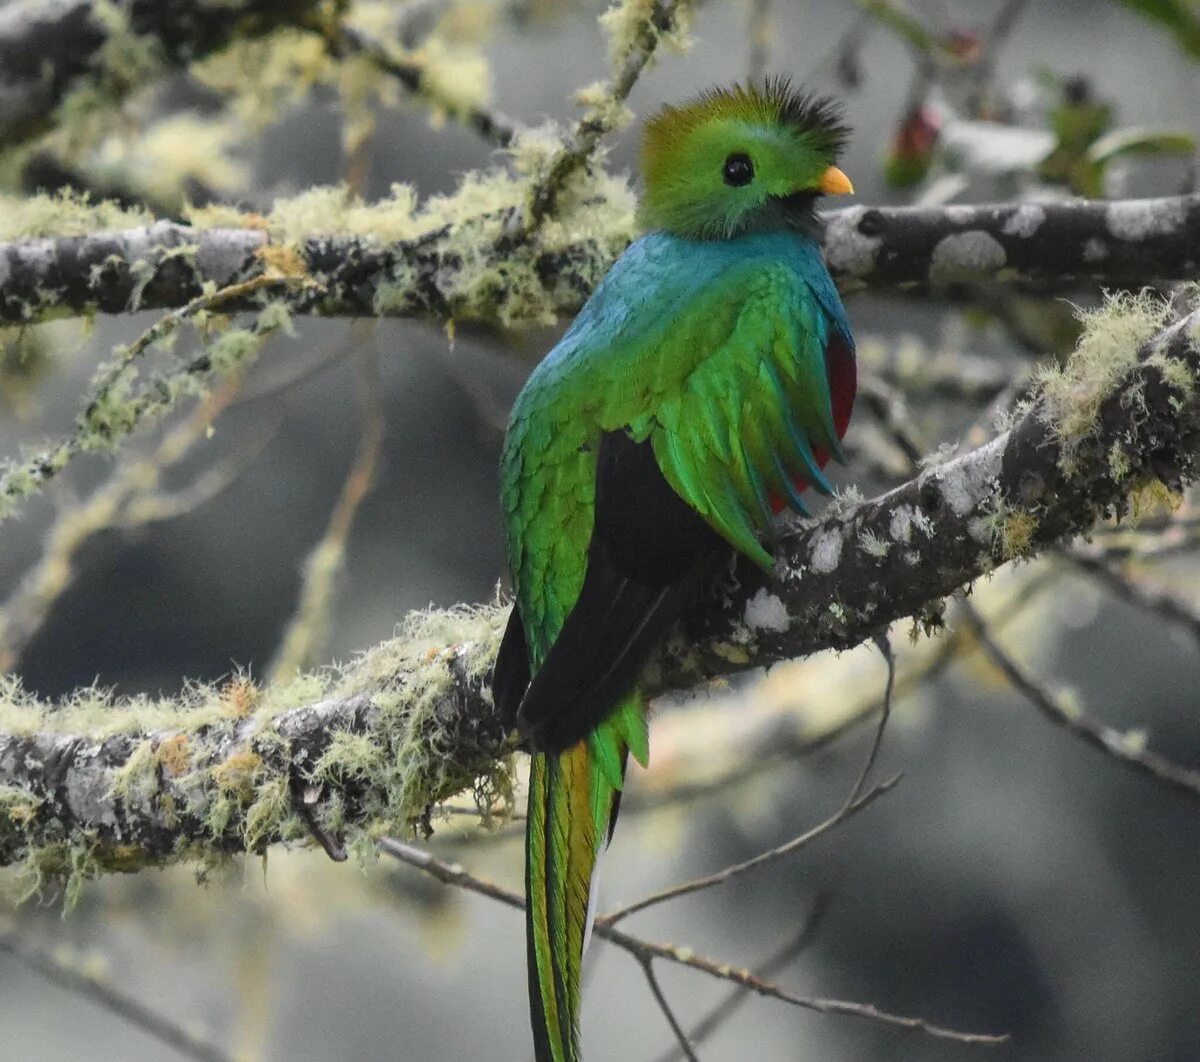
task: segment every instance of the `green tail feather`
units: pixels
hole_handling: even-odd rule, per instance
[[[640,701],[632,698],[616,710],[592,736],[558,756],[535,754],[531,759],[526,838],[527,941],[530,1006],[537,1062],[580,1062],[579,1036],[580,978],[592,877],[598,852],[608,835],[629,749],[644,764],[647,753],[644,718]]]

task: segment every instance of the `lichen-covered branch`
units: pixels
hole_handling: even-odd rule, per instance
[[[535,228],[553,213],[559,196],[571,177],[592,158],[603,136],[628,119],[625,102],[641,74],[662,43],[680,39],[681,23],[687,15],[691,0],[651,0],[649,4],[628,2],[614,5],[602,18],[610,33],[610,51],[614,66],[612,80],[606,85],[587,90],[582,94],[589,104],[588,111],[578,124],[573,136],[560,149],[541,180],[535,183],[530,196],[528,215],[529,228]]]
[[[313,0],[234,0],[210,7],[191,0],[130,0],[122,4],[103,4],[87,0],[26,0],[5,5],[0,14],[0,144],[14,144],[40,131],[70,88],[82,78],[98,78],[119,85],[140,73],[161,67],[164,72],[214,52],[236,37],[256,36],[284,25],[315,25],[323,5]]]
[[[0,242],[0,323],[29,323],[61,315],[181,307],[211,284],[221,287],[259,274],[284,256],[321,286],[290,297],[292,312],[336,316],[374,315],[511,321],[573,313],[634,235],[632,213],[622,204],[600,200],[594,187],[586,203],[574,205],[553,234],[511,234],[506,224],[521,210],[516,204],[486,214],[458,217],[394,242],[366,234],[281,232],[261,217],[246,217],[247,227],[199,227],[166,223],[119,231]],[[831,269],[843,288],[906,291],[971,280],[1067,287],[1091,284],[1140,286],[1155,279],[1189,279],[1200,276],[1200,195],[1147,200],[1090,201],[925,208],[853,208],[827,213],[824,242]],[[396,228],[391,201],[379,206],[379,232]]]
[[[438,92],[428,75],[426,64],[409,55],[397,54],[386,44],[371,37],[348,25],[335,25],[330,28],[327,45],[336,57],[355,55],[364,57],[382,71],[395,78],[411,96],[442,108],[488,142],[499,148],[509,148],[522,126],[499,111],[476,104],[462,105]]]
[[[493,713],[486,682],[504,618],[502,607],[412,617],[404,631],[348,668],[262,689],[239,679],[222,689],[192,688],[181,700],[116,702],[88,689],[64,704],[40,704],[9,685],[0,697],[0,864],[26,863],[35,885],[48,876],[78,881],[100,869],[131,869],[180,858],[210,859],[305,836],[314,821],[324,834],[364,844],[380,829],[425,821],[431,804],[472,785],[485,812],[510,797],[510,742]],[[1152,483],[1177,488],[1200,472],[1200,310],[1172,321],[1166,308],[1146,297],[1116,299],[1088,319],[1079,349],[1065,367],[1042,374],[1037,398],[1007,433],[963,456],[932,465],[906,484],[872,501],[835,506],[824,518],[794,527],[781,536],[773,578],[740,569],[728,576],[721,593],[669,640],[648,680],[657,689],[684,688],[710,678],[825,649],[851,647],[908,615],[930,628],[939,625],[941,598],[993,568],[1070,538],[1121,512]]]

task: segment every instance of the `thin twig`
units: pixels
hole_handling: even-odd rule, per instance
[[[781,972],[797,958],[810,944],[828,908],[828,894],[823,892],[818,894],[797,934],[753,971],[755,976],[761,979],[768,979]],[[750,998],[749,992],[743,987],[734,988],[692,1027],[686,1037],[692,1045],[699,1045],[712,1036],[715,1031],[735,1014],[738,1009]],[[667,1050],[656,1062],[677,1062],[683,1056],[679,1048]]]
[[[200,1062],[231,1062],[231,1057],[218,1047],[145,1004],[96,977],[90,976],[55,958],[13,930],[0,932],[0,950],[9,954],[47,981],[88,1000],[102,1009],[118,1017],[182,1056]]]
[[[1038,682],[991,637],[983,618],[965,599],[962,603],[962,612],[987,655],[1005,676],[1013,687],[1047,718],[1124,765],[1195,798],[1200,798],[1200,771],[1186,768],[1158,754],[1145,750],[1141,736],[1127,734],[1089,716],[1076,706],[1066,704]]]
[[[629,916],[651,906],[710,888],[795,852],[817,839],[868,806],[898,783],[902,776],[897,775],[865,791],[867,781],[876,761],[890,714],[895,681],[894,655],[884,635],[875,640],[887,663],[888,675],[880,719],[866,760],[849,794],[837,812],[815,827],[779,846],[740,863],[733,864],[715,873],[667,888],[597,918],[596,926],[603,924],[610,927]]]
[[[601,925],[611,926],[631,915],[654,905],[711,888],[797,851],[829,832],[888,792],[900,781],[902,776],[898,775],[874,786],[870,790],[846,803],[833,815],[815,827],[783,844],[743,862],[728,866],[713,874],[676,885],[645,897],[611,913],[596,918],[597,931]]]
[[[652,959],[646,958],[639,963],[647,980],[651,992],[677,1040],[680,1052],[690,1062],[699,1062],[699,1058],[689,1040],[688,1035],[679,1022],[668,1001],[654,972]]]
[[[628,951],[638,958],[661,958],[745,987],[758,994],[823,1014],[835,1014],[853,1017],[960,1043],[995,1047],[1008,1041],[1008,1035],[968,1033],[933,1024],[923,1019],[899,1015],[880,1010],[873,1005],[826,998],[801,996],[756,976],[746,969],[738,969],[697,954],[690,948],[642,940],[614,927],[597,925],[595,931],[598,936]]]
[[[383,72],[393,77],[413,96],[443,110],[496,147],[505,148],[510,146],[522,128],[520,124],[496,110],[480,106],[463,107],[439,93],[426,72],[425,64],[411,55],[396,54],[388,45],[355,28],[339,23],[326,36],[326,44],[331,54],[339,59],[349,54],[362,56]]]
[[[137,396],[119,400],[123,408],[117,427],[94,420],[126,380],[125,372],[149,347],[164,340],[194,316],[242,303],[265,290],[285,288],[305,282],[295,277],[265,274],[195,297],[183,307],[164,315],[127,347],[119,348],[116,361],[101,373],[74,431],[25,459],[8,465],[0,472],[0,521],[15,514],[21,503],[57,477],[78,455],[106,444],[111,446],[136,430],[146,419],[169,412],[187,390],[180,384],[207,379],[217,373],[237,371],[245,361],[217,367],[206,349],[179,368],[151,380]],[[252,330],[259,341],[281,325],[277,323],[264,324],[259,320]]]
[[[235,456],[201,472],[190,484],[176,491],[145,492],[134,496],[129,500],[114,526],[122,530],[133,530],[150,524],[172,520],[191,513],[208,504],[235,485],[275,439],[284,419],[281,412],[276,411],[267,416],[264,424],[246,441],[241,441]]]
[[[922,1019],[897,1015],[879,1010],[872,1005],[840,1000],[802,996],[786,991],[748,971],[698,955],[692,949],[645,940],[598,921],[593,929],[597,936],[627,951],[640,962],[659,958],[692,968],[713,977],[739,985],[759,994],[820,1013],[844,1015],[968,1044],[993,1045],[1007,1042],[1007,1035],[966,1033],[933,1024]],[[520,894],[472,874],[457,864],[447,864],[421,848],[386,836],[379,841],[379,847],[387,854],[434,877],[442,882],[492,899],[518,910],[524,910],[525,900]]]
[[[1162,587],[1153,585],[1119,568],[1111,561],[1080,549],[1071,548],[1063,551],[1061,555],[1073,565],[1102,582],[1128,603],[1152,613],[1184,632],[1200,646],[1200,610],[1189,600]]]
[[[619,118],[624,103],[645,67],[655,53],[662,38],[677,28],[682,9],[688,6],[689,0],[656,0],[647,15],[639,21],[631,46],[618,63],[618,67],[604,93],[603,103],[592,107],[578,123],[574,133],[550,165],[543,180],[533,189],[530,197],[526,230],[532,233],[553,211],[558,198],[571,176],[588,162],[603,136],[611,131]]]
[[[904,456],[910,469],[917,467],[921,458],[927,451],[927,447],[909,413],[903,393],[878,376],[869,373],[860,379],[858,389],[858,400],[873,415],[888,438]]]
[[[994,19],[983,43],[983,51],[976,63],[974,73],[975,86],[970,103],[970,111],[973,115],[985,117],[983,108],[993,83],[998,58],[1028,4],[1028,0],[1007,0]]]

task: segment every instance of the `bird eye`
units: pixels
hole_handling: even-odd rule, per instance
[[[728,156],[724,163],[722,175],[725,183],[733,187],[741,187],[750,183],[754,176],[754,168],[752,160],[746,153],[736,153]]]

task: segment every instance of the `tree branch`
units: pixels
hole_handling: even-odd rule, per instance
[[[797,995],[761,978],[747,970],[717,962],[686,947],[644,939],[616,928],[599,918],[593,927],[596,936],[626,951],[639,962],[645,972],[656,959],[679,964],[721,980],[730,982],[769,998],[823,1014],[838,1014],[866,1020],[908,1031],[967,1044],[993,1046],[1004,1043],[1009,1036],[963,1032],[934,1024],[920,1018],[903,1016],[882,1011],[870,1004]],[[521,895],[473,874],[457,864],[446,864],[421,848],[386,837],[380,841],[380,848],[389,855],[447,884],[482,895],[515,909],[523,910],[526,902]],[[671,1021],[674,1031],[678,1023]]]
[[[369,845],[373,830],[428,822],[429,806],[472,785],[484,810],[512,793],[507,755],[515,748],[495,717],[486,688],[505,610],[496,607],[412,616],[401,633],[346,668],[259,690],[243,679],[221,689],[195,688],[176,701],[113,702],[93,689],[64,704],[38,704],[11,686],[0,690],[0,865],[24,861],[39,882],[186,858],[206,859],[310,836],[296,803],[298,799],[327,833]],[[928,628],[939,626],[941,598],[1000,564],[1067,540],[1128,506],[1129,492],[1155,476],[1175,485],[1196,478],[1200,453],[1200,405],[1192,397],[1200,377],[1200,310],[1171,323],[1133,354],[1120,341],[1136,324],[1119,303],[1090,323],[1083,351],[1067,364],[1059,383],[1086,379],[1106,336],[1112,347],[1102,389],[1071,397],[1070,387],[1048,388],[1010,431],[972,452],[928,468],[908,483],[872,501],[834,508],[823,519],[801,523],[781,536],[773,579],[739,567],[710,608],[696,612],[666,646],[646,679],[651,690],[686,688],[708,679],[825,649],[851,647],[910,615]]]
[[[220,49],[236,37],[257,36],[284,25],[316,24],[322,5],[314,0],[237,0],[210,11],[190,0],[130,0],[116,9],[120,17],[106,17],[92,0],[26,0],[6,5],[0,13],[0,144],[13,144],[39,132],[74,83],[87,76],[122,79],[130,75],[129,68],[106,70],[132,43],[143,48],[149,60],[177,68]]]
[[[231,1057],[202,1035],[177,1023],[133,997],[108,979],[77,968],[57,955],[42,949],[15,930],[0,928],[0,952],[7,953],[48,981],[109,1012],[160,1043],[173,1053],[196,1062],[231,1062]]]
[[[370,237],[320,233],[294,244],[277,242],[261,227],[207,229],[164,222],[133,230],[0,242],[0,323],[29,323],[70,313],[113,313],[180,307],[214,284],[220,287],[261,274],[281,255],[296,254],[294,269],[303,269],[321,288],[292,294],[292,312],[333,316],[466,317],[490,320],[575,312],[633,234],[615,231],[611,236],[547,244],[539,234],[507,231],[519,208],[508,208],[435,228],[414,239],[388,245]],[[1157,278],[1186,279],[1200,276],[1200,195],[1145,200],[1089,201],[924,208],[859,207],[827,213],[824,244],[831,271],[844,289],[919,290],[938,285],[980,280],[1066,288],[1089,284],[1141,286]]]

